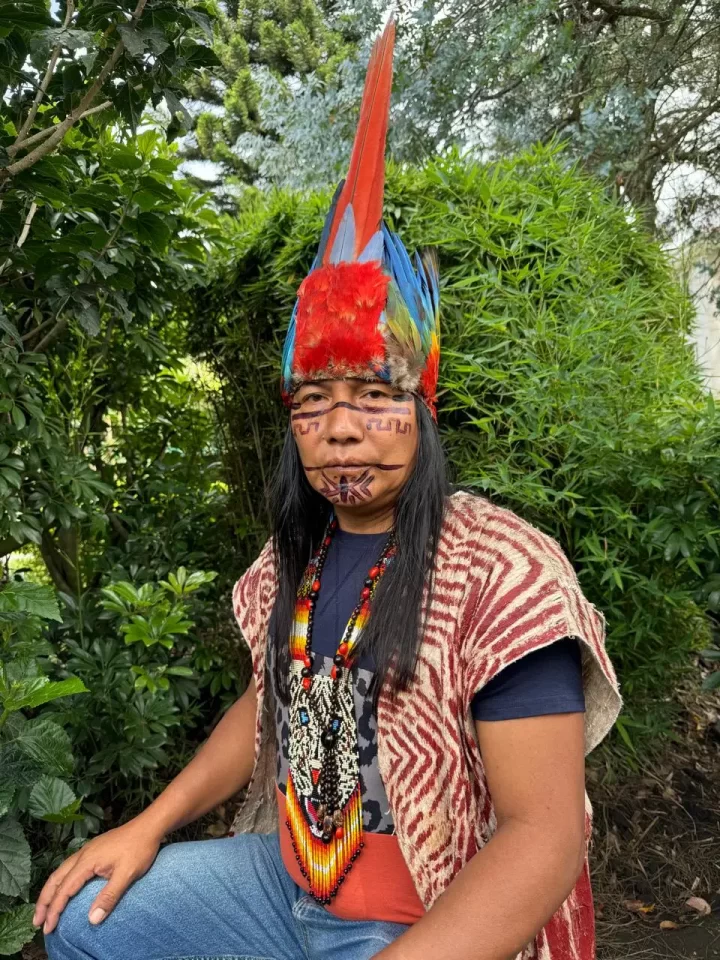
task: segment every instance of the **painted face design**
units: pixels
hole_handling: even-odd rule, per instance
[[[360,380],[331,380],[302,386],[296,394],[291,413],[291,424],[306,475],[313,488],[337,507],[361,510],[371,504],[374,508],[394,501],[411,473],[417,449],[417,417],[414,399],[409,394],[400,394],[386,383]]]

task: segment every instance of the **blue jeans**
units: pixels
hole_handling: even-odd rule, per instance
[[[219,839],[171,843],[162,847],[149,871],[129,887],[120,901],[100,925],[92,925],[87,918],[92,902],[107,881],[95,876],[68,903],[53,932],[44,937],[49,960],[334,960],[369,960],[407,929],[406,925],[376,921],[351,921],[336,917],[305,894],[289,876],[281,860],[278,835],[242,834]]]

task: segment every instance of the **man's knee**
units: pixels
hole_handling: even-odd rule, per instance
[[[88,917],[91,906],[95,898],[107,881],[102,878],[92,878],[68,902],[58,919],[58,923],[52,933],[45,935],[45,946],[49,960],[73,960],[77,957],[89,957],[94,955],[88,948],[88,940],[94,928],[90,923]]]

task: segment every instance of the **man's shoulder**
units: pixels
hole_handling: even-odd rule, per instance
[[[569,561],[558,541],[552,536],[511,509],[494,503],[486,497],[459,489],[448,498],[446,511],[445,528],[446,539],[458,545],[473,567],[480,565],[486,568],[492,556],[505,557],[505,563],[512,556],[531,562],[541,562],[548,567],[557,569],[558,574],[568,574]]]
[[[256,626],[260,628],[269,614],[275,594],[275,570],[272,537],[266,542],[256,559],[244,572],[235,583],[233,590],[233,606],[235,617],[244,633]]]

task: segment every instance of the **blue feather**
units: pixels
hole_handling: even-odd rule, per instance
[[[358,257],[358,262],[381,261],[383,257],[383,235],[381,231],[377,231],[370,239],[363,250]]]
[[[284,344],[281,369],[282,373],[283,387],[286,392],[290,392],[295,341],[296,329],[296,318],[298,310],[299,301],[296,299]]]
[[[434,262],[430,257],[422,258],[415,253],[415,268],[399,236],[390,232],[383,222],[383,234],[385,250],[385,266],[397,285],[399,292],[418,331],[425,351],[430,349],[432,333],[437,331],[437,319],[439,308],[439,280]]]
[[[317,253],[314,260],[311,269],[310,273],[321,263],[330,234],[339,197],[345,184],[345,179],[342,179],[338,185],[333,196],[329,211],[325,219]]]
[[[336,234],[333,244],[330,256],[330,263],[335,264],[342,262],[349,262],[354,260],[355,242],[355,223],[353,209],[350,203],[346,208]]]

